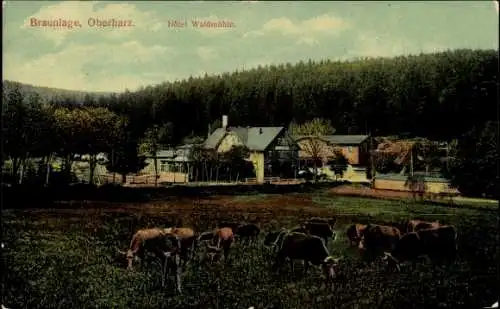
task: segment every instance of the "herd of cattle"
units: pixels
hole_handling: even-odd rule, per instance
[[[126,256],[128,269],[132,269],[134,261],[145,262],[148,250],[163,261],[162,285],[165,285],[165,276],[172,273],[175,277],[177,292],[182,292],[181,278],[182,270],[193,257],[196,251],[200,248],[204,260],[213,261],[222,259],[227,260],[232,244],[237,241],[244,245],[256,243],[261,230],[254,224],[240,224],[224,222],[213,230],[197,234],[193,229],[185,227],[153,228],[139,230],[133,235],[128,251],[119,251],[122,256]],[[405,261],[412,261],[414,266],[419,257],[426,256],[437,262],[453,263],[457,254],[457,234],[454,226],[442,225],[439,221],[427,222],[419,220],[411,220],[397,227],[374,224],[353,224],[346,229],[345,234],[351,247],[357,246],[362,257],[369,258],[382,257],[390,269],[400,270],[400,264]],[[301,260],[306,274],[309,264],[321,266],[328,282],[332,283],[342,258],[333,258],[326,247],[329,239],[336,240],[334,228],[336,219],[312,218],[301,225],[291,229],[282,229],[270,232],[265,236],[264,245],[275,259],[271,270],[278,273],[288,259],[293,270],[293,260]]]

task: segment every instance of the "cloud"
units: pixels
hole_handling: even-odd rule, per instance
[[[198,56],[203,60],[207,61],[208,60],[215,58],[217,55],[216,51],[212,48],[204,46],[199,46],[196,51]]]
[[[134,89],[142,85],[158,83],[164,81],[168,76],[155,76],[148,74],[139,75],[118,73],[116,69],[127,65],[152,62],[159,58],[173,55],[174,51],[168,47],[158,45],[150,46],[145,46],[135,40],[118,45],[105,43],[92,45],[79,45],[71,44],[61,51],[44,55],[31,61],[24,59],[17,53],[5,53],[3,73],[5,79],[42,86],[51,87],[92,91],[122,91],[126,88]],[[99,70],[89,68],[97,65],[102,68]]]
[[[367,31],[362,33],[358,34],[356,44],[355,43],[356,48],[347,52],[342,59],[348,59],[354,57],[390,57],[400,55],[404,55],[412,53],[427,52],[425,53],[444,51],[448,49],[448,47],[442,44],[435,42],[417,42],[409,40],[405,38],[390,36],[386,34],[380,34],[373,31]]]
[[[297,44],[303,44],[312,45],[319,44],[317,37],[323,35],[335,35],[351,27],[347,21],[328,14],[324,15],[320,16],[298,22],[294,22],[286,17],[271,19],[263,25],[261,29],[245,33],[242,37],[257,37],[265,35],[269,33],[278,33],[287,36],[297,38]]]
[[[352,56],[361,57],[382,57],[393,56],[399,54],[405,54],[408,49],[409,42],[403,39],[398,39],[385,37],[376,33],[370,32],[360,33],[357,38],[358,43],[356,44],[357,48],[356,50],[347,52]]]
[[[122,4],[114,3],[108,4],[102,8],[96,9],[97,1],[65,1],[57,4],[44,7],[34,14],[26,18],[21,26],[21,29],[38,30],[43,37],[52,41],[58,46],[62,44],[66,39],[70,35],[84,31],[103,35],[111,38],[127,36],[132,32],[139,30],[156,31],[160,30],[163,24],[152,12],[144,12],[139,10],[132,4]],[[34,28],[30,27],[30,18],[33,17],[42,20],[55,20],[62,19],[67,20],[80,21],[82,27],[70,29],[60,28]],[[105,20],[113,19],[118,20],[132,20],[134,27],[110,28],[104,28],[90,27],[88,23],[90,18]]]

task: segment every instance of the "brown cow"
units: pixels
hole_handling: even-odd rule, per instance
[[[177,236],[167,233],[166,229],[155,228],[138,230],[133,236],[129,248],[127,252],[120,252],[126,255],[128,262],[127,269],[132,269],[132,261],[139,259],[141,260],[141,264],[144,263],[146,255],[146,250],[150,251],[156,255],[163,262],[162,281],[162,286],[164,286],[165,280],[165,276],[173,271],[176,277],[176,283],[177,291],[181,293],[181,280],[180,276],[182,269],[180,264],[181,242]]]
[[[425,229],[437,228],[441,225],[439,221],[430,222],[426,221],[418,220],[410,220],[408,223],[407,229],[407,233],[414,232]]]
[[[351,246],[357,246],[361,240],[361,236],[363,231],[366,227],[366,225],[362,224],[351,224],[346,230],[346,235],[348,239],[350,247]]]
[[[214,236],[214,240],[217,245],[215,246],[218,248],[222,248],[223,250],[224,255],[224,259],[227,260],[229,254],[229,250],[231,246],[231,245],[234,241],[234,234],[231,228],[227,227],[223,227],[225,228],[218,229],[215,231]]]
[[[413,262],[413,267],[415,267],[415,261],[422,256],[427,256],[432,260],[436,262],[445,262],[450,265],[456,258],[458,249],[457,244],[457,234],[455,228],[452,226],[439,226],[441,227],[420,230],[416,232],[411,232],[403,236],[397,243],[392,253],[386,252],[384,259],[391,265],[396,265],[399,270],[399,263],[409,260]]]
[[[392,250],[400,238],[401,234],[398,228],[390,226],[369,224],[361,231],[361,240],[358,246],[362,254],[366,257],[374,257],[380,254],[384,251],[388,251]]]
[[[149,229],[141,229],[136,232],[133,236],[130,243],[129,248],[127,252],[119,251],[122,254],[126,255],[127,261],[127,269],[132,269],[133,261],[139,261],[144,264],[146,255],[146,251],[151,251],[156,254],[158,250],[156,249],[162,246],[162,242],[167,234],[165,229],[157,228],[151,228]]]

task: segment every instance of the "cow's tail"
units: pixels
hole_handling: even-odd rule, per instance
[[[326,245],[325,241],[322,239],[320,239],[322,244],[322,246],[324,250],[324,251],[327,255],[328,256],[329,256],[329,252]]]

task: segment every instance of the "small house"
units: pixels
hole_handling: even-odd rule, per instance
[[[295,141],[289,136],[285,127],[229,127],[227,124],[227,116],[223,115],[222,128],[218,128],[208,137],[203,146],[206,149],[214,150],[219,153],[223,153],[228,151],[234,146],[242,145],[247,147],[250,152],[249,160],[253,162],[257,183],[263,183],[265,175],[266,167],[272,161],[282,161],[296,162],[299,148]]]

